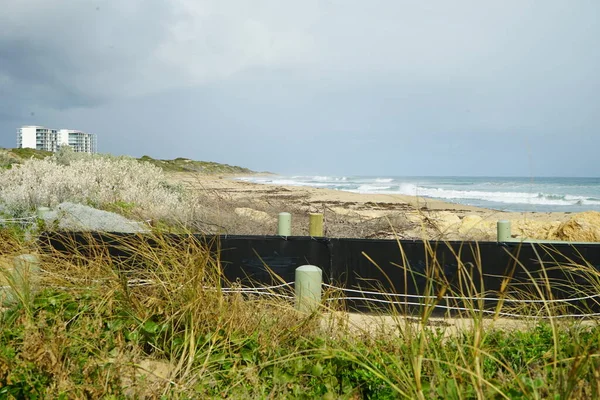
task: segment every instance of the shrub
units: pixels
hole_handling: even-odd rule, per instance
[[[13,156],[8,152],[4,150],[0,150],[0,169],[9,169],[11,168],[13,164],[18,163],[19,160]]]
[[[128,210],[142,218],[178,220],[185,220],[186,207],[183,193],[172,186],[166,185],[163,170],[147,163],[140,163],[133,159],[101,156],[74,156],[66,150],[57,155],[43,160],[28,159],[21,165],[16,165],[11,169],[0,172],[0,204],[4,204],[4,208],[15,216],[30,213],[38,206],[54,207],[64,201],[78,202],[100,208],[110,208],[117,204],[135,204],[135,209]]]

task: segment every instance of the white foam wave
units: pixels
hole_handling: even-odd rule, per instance
[[[266,184],[278,185],[291,186],[304,186],[325,187],[329,186],[327,183],[309,182],[301,180],[298,180],[293,177],[289,178],[281,177],[240,177],[236,180],[239,180],[251,183]]]
[[[429,197],[447,200],[482,200],[496,203],[517,204],[543,205],[564,206],[587,205],[600,205],[600,201],[589,197],[569,195],[564,196],[540,193],[518,192],[505,192],[454,190],[435,188],[427,188],[418,186],[411,184],[401,184],[394,193],[416,196]]]
[[[353,190],[355,192],[368,194],[369,193],[380,193],[380,192],[388,190],[392,188],[390,186],[386,186],[371,184],[362,184],[364,185],[360,185],[357,189]]]
[[[407,182],[396,184],[394,178],[355,178],[324,176],[295,176],[291,177],[279,176],[262,176],[237,178],[249,182],[277,185],[319,187],[367,194],[371,193],[376,194],[384,193],[389,194],[398,194],[433,198],[467,204],[486,202],[501,204],[554,206],[589,206],[600,207],[600,201],[597,195],[593,197],[580,195],[555,193],[535,191],[528,192],[518,189],[524,187],[520,184],[506,185],[507,190],[510,186],[514,191],[499,191],[500,184],[491,185],[479,184],[479,190],[472,190],[422,186]],[[486,190],[481,186],[488,186],[497,190]]]

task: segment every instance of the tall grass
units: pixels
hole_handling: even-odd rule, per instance
[[[433,246],[428,247],[428,265],[424,273],[433,302],[424,301],[419,314],[407,318],[397,306],[363,315],[344,312],[344,302],[324,302],[322,309],[309,315],[296,312],[291,301],[274,297],[246,295],[224,291],[221,287],[234,284],[225,280],[220,260],[209,250],[210,244],[190,234],[176,243],[159,231],[134,241],[115,238],[124,253],[130,253],[134,259],[112,257],[100,243],[80,250],[74,243],[65,243],[68,253],[51,252],[5,237],[0,242],[0,258],[4,268],[17,253],[40,252],[42,272],[37,288],[20,302],[5,305],[0,320],[0,398],[207,398],[413,398],[430,399],[491,398],[598,398],[600,331],[595,320],[556,318],[561,311],[548,295],[543,269],[532,280],[540,298],[549,300],[524,309],[530,316],[543,315],[547,318],[508,319],[485,315],[479,300],[459,302],[466,310],[459,319],[433,317],[434,308],[445,296],[476,297],[486,292],[482,279],[471,279],[482,267],[475,248],[460,249],[474,253],[474,265],[460,265],[460,285],[451,284],[444,276]],[[587,281],[598,289],[598,274],[592,266],[572,259],[568,269],[586,277]],[[526,294],[513,294],[508,282],[500,293],[505,299]],[[523,267],[515,260],[514,268]]]

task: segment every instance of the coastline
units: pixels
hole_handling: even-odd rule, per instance
[[[278,212],[286,211],[298,218],[304,218],[311,212],[325,213],[325,225],[333,223],[349,225],[348,232],[338,229],[330,230],[329,235],[336,236],[382,238],[420,239],[441,240],[496,240],[496,225],[498,220],[511,220],[513,237],[546,240],[561,240],[561,228],[575,217],[586,213],[552,212],[514,212],[493,210],[427,198],[395,194],[365,194],[322,188],[253,183],[235,179],[247,175],[231,174],[207,175],[187,173],[167,173],[170,182],[181,184],[189,190],[200,191],[205,195],[218,197],[223,204],[227,203],[239,216],[254,220],[268,220],[272,223]],[[361,236],[356,232],[357,224],[371,224],[374,230],[367,232],[365,227]],[[589,240],[588,235],[580,238],[570,236],[569,240]]]

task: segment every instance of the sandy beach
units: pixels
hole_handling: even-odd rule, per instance
[[[293,217],[293,235],[305,235],[308,231],[308,214],[312,212],[324,213],[325,222],[325,236],[335,237],[388,238],[444,240],[496,240],[496,226],[498,220],[511,220],[513,238],[522,239],[587,241],[600,241],[600,212],[565,213],[505,212],[457,204],[426,198],[392,194],[365,194],[318,188],[250,183],[238,180],[233,175],[207,175],[184,173],[168,173],[170,183],[179,184],[196,193],[214,208],[211,223],[220,224],[231,234],[273,234],[276,230],[276,217],[279,212],[290,212]]]

